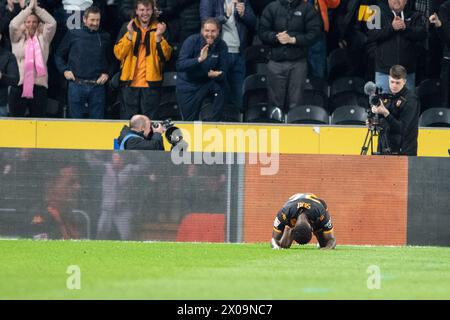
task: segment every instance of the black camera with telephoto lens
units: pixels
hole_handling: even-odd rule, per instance
[[[175,126],[174,127],[174,123],[170,118],[162,121],[152,122],[152,126],[155,130],[160,125],[166,129],[165,136],[168,141],[172,146],[172,149],[179,144],[180,144],[180,150],[186,151],[188,146],[188,145],[183,139],[183,137],[181,129]]]
[[[152,126],[155,130],[160,125],[166,129],[166,130],[173,126],[174,124],[171,119],[165,119],[167,120],[154,122],[153,121]]]

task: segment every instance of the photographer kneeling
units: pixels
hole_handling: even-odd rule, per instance
[[[390,154],[416,156],[417,154],[418,127],[420,106],[417,96],[406,88],[407,71],[403,66],[395,65],[390,69],[389,78],[389,85],[392,95],[390,99],[382,101],[378,106],[371,105],[371,111],[376,114],[380,115],[380,123],[381,131],[378,141],[378,150],[379,154]]]
[[[135,115],[131,118],[129,126],[124,126],[121,131],[118,141],[120,146],[120,150],[164,150],[162,135],[166,130],[164,126],[159,122],[156,127],[153,127],[149,118],[144,115]]]

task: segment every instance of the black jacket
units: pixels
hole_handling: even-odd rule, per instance
[[[199,7],[200,0],[159,0],[157,3],[157,7],[161,14],[157,20],[167,23],[171,43],[177,43],[181,45],[188,36],[199,32],[201,25]],[[131,0],[123,0],[127,2]]]
[[[0,47],[0,70],[1,74],[0,83],[0,106],[6,106],[7,102],[8,86],[15,86],[18,84],[20,77],[17,62],[15,56],[10,52]]]
[[[321,19],[313,6],[300,0],[293,0],[290,2],[287,0],[278,0],[267,5],[262,14],[259,27],[259,36],[263,43],[271,47],[270,59],[276,61],[295,61],[306,58],[307,54],[307,49],[317,41],[323,29]],[[277,41],[276,34],[285,31],[291,36],[296,38],[296,44],[291,44],[283,45]]]
[[[440,7],[438,12],[438,16],[442,23],[442,25],[440,28],[436,28],[438,34],[441,40],[444,45],[444,49],[443,56],[447,58],[450,57],[450,1],[445,1]]]
[[[388,6],[380,6],[381,10],[381,29],[373,29],[368,31],[368,42],[376,44],[375,63],[375,71],[388,74],[390,69],[394,65],[401,65],[405,67],[408,73],[415,73],[417,65],[417,47],[427,36],[424,16],[417,12],[410,11],[405,9],[404,14],[406,30],[395,31],[392,26],[394,15]]]
[[[418,141],[418,133],[420,106],[417,96],[404,87],[400,92],[396,94],[392,100],[386,105],[390,113],[387,118],[381,117],[380,125],[384,128],[384,133],[392,153],[396,154],[413,156],[417,156]],[[380,139],[383,135],[379,135],[379,151],[388,146],[384,143]]]
[[[125,125],[122,129],[118,140],[119,146],[127,134],[135,134],[141,137],[141,138],[136,137],[132,137],[128,139],[125,143],[125,150],[160,150],[164,151],[164,147],[162,137],[160,133],[156,133],[154,132],[150,133],[150,138],[145,138],[142,132],[137,132],[133,130],[129,127]]]
[[[176,0],[176,7],[179,11],[180,25],[180,43],[182,43],[187,37],[191,35],[199,32],[201,24],[200,17],[200,0]]]
[[[67,71],[72,71],[77,78],[86,79],[97,79],[102,73],[106,73],[111,77],[114,70],[114,63],[112,46],[109,34],[105,32],[96,31],[92,31],[85,27],[80,29],[69,30],[64,37],[57,50],[55,56],[55,63],[60,73]]]

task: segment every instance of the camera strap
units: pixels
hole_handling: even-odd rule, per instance
[[[126,135],[122,141],[120,145],[119,150],[125,150],[125,144],[127,141],[129,139],[133,137],[140,138],[140,139],[144,139],[144,138],[136,134],[130,133]]]

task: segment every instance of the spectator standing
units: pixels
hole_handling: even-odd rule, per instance
[[[30,117],[44,117],[47,103],[47,94],[48,80],[46,63],[48,58],[50,44],[56,31],[56,21],[49,13],[37,5],[37,0],[31,0],[29,5],[16,16],[10,23],[10,34],[13,52],[16,57],[19,66],[20,80],[18,86],[12,86],[10,91],[9,102],[10,109],[12,116],[24,116],[28,108]]]
[[[340,0],[307,0],[318,12],[322,20],[323,29],[319,37],[318,41],[309,48],[308,53],[308,66],[310,75],[320,78],[324,79],[326,78],[327,64],[327,38],[326,36],[329,31],[330,27],[328,9],[336,8],[340,4]]]
[[[155,4],[153,0],[137,0],[135,13],[136,17],[123,26],[118,38],[120,38],[114,47],[114,53],[121,65],[120,81],[122,85],[121,91],[122,99],[121,119],[129,119],[136,114],[141,113],[151,118],[159,106],[160,99],[163,69],[164,64],[170,59],[172,51],[171,47],[163,35],[166,29],[166,23],[158,23],[155,11]]]
[[[435,28],[444,46],[444,48],[441,66],[441,72],[442,86],[444,97],[442,107],[449,107],[450,105],[449,101],[450,83],[450,1],[446,0],[440,7],[438,13],[434,13],[430,16],[429,21]]]
[[[380,4],[381,12],[381,28],[374,28],[368,31],[368,41],[375,44],[376,48],[375,55],[375,78],[377,85],[381,87],[384,92],[389,92],[389,70],[394,65],[402,65],[408,72],[406,87],[413,92],[415,91],[415,78],[417,66],[417,47],[418,43],[426,38],[425,20],[422,14],[405,9],[407,0],[388,0],[388,6]]]
[[[11,44],[9,36],[8,28],[11,20],[25,7],[25,0],[9,0],[5,1],[3,0],[0,4],[0,32],[2,35],[2,40],[0,40],[0,44],[2,45],[4,49],[11,51]]]
[[[20,80],[19,72],[15,56],[10,52],[6,50],[0,45],[0,117],[7,117],[8,86],[16,86]],[[0,42],[1,44],[2,35],[0,32]]]
[[[222,25],[222,38],[228,46],[228,55],[227,86],[228,90],[227,95],[227,103],[237,109],[242,109],[243,86],[246,70],[244,52],[248,42],[249,30],[255,29],[256,25],[256,17],[252,9],[248,0],[238,1],[240,0],[201,0],[200,7],[200,16],[202,20],[209,18],[216,18]]]
[[[267,5],[262,14],[259,27],[259,36],[263,43],[271,47],[270,59],[267,66],[268,72],[268,92],[269,104],[273,107],[278,107],[286,111],[287,108],[301,104],[303,99],[303,89],[307,73],[307,56],[308,48],[315,44],[320,35],[321,29],[321,23],[318,15],[314,7],[302,0],[278,0]]]
[[[103,119],[105,112],[105,85],[113,72],[113,66],[112,47],[109,34],[99,31],[101,16],[100,10],[96,7],[90,7],[84,13],[83,19],[84,27],[80,29],[69,30],[63,39],[56,53],[55,60],[58,69],[68,81],[68,99],[69,111],[72,118],[82,118],[86,104],[88,105],[89,113],[89,117],[93,119]]]
[[[226,77],[228,49],[226,44],[220,37],[220,24],[215,18],[208,18],[202,22],[201,34],[193,35],[186,39],[181,49],[177,63],[177,68],[178,72],[176,93],[183,121],[193,121],[198,120],[200,111],[202,104],[207,97],[213,97],[212,112],[209,119],[204,120],[216,121],[220,121],[224,105],[225,95],[225,81]]]

